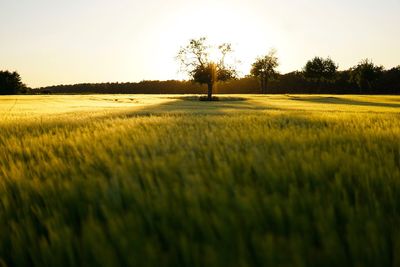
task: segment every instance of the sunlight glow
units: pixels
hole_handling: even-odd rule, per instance
[[[265,53],[271,48],[278,45],[272,40],[277,40],[277,34],[271,29],[261,20],[249,11],[240,6],[234,4],[226,5],[222,2],[212,3],[212,7],[200,3],[197,5],[184,7],[175,14],[170,30],[166,33],[171,40],[179,40],[180,44],[174,43],[172,47],[176,50],[177,46],[186,44],[190,38],[198,38],[203,36],[207,37],[211,45],[215,46],[227,42],[233,44],[234,55],[236,59],[235,62],[241,62],[238,66],[239,72],[243,75],[247,74],[254,59],[259,55]],[[210,55],[212,59],[218,58],[218,53],[214,51]],[[173,62],[164,62],[164,67],[167,68],[171,66]],[[196,14],[190,11],[196,9]],[[206,13],[207,19],[203,19]]]
[[[207,37],[211,44],[231,43],[235,52],[234,56],[242,63],[237,66],[241,75],[246,75],[257,56],[264,55],[272,48],[277,49],[280,65],[278,70],[283,73],[301,69],[307,60],[315,56],[330,57],[338,63],[340,69],[350,68],[366,57],[388,68],[400,65],[400,36],[398,26],[400,22],[400,2],[392,0],[373,1],[351,0],[328,1],[324,0],[283,0],[279,1],[265,0],[172,0],[168,1],[156,0],[139,1],[133,0],[108,1],[104,0],[76,0],[64,1],[42,0],[35,1],[21,0],[17,1],[0,1],[0,24],[8,27],[0,27],[1,45],[0,53],[1,69],[16,70],[21,74],[24,82],[33,87],[50,85],[92,82],[127,82],[146,80],[163,80],[184,78],[178,73],[179,65],[175,59],[178,50],[192,38]]]

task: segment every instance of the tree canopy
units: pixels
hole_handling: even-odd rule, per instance
[[[0,94],[5,95],[10,95],[17,94],[21,92],[26,88],[24,84],[22,83],[20,75],[16,72],[4,71],[0,71]]]
[[[308,61],[305,66],[303,71],[306,78],[317,82],[330,82],[334,80],[336,76],[336,74],[338,67],[333,60],[329,57],[325,59],[321,57],[314,57],[314,58]]]
[[[237,77],[237,72],[234,65],[229,65],[226,61],[227,57],[231,55],[233,51],[231,44],[228,43],[224,43],[216,47],[207,44],[207,40],[204,36],[198,39],[191,39],[188,45],[182,47],[178,53],[177,58],[181,66],[181,71],[185,72],[195,82],[202,84],[206,84],[208,87],[208,100],[212,100],[212,96],[214,85],[219,81],[226,81]]]
[[[252,76],[256,77],[260,80],[261,88],[262,93],[265,94],[266,92],[267,85],[269,81],[277,77],[278,73],[276,69],[279,65],[278,58],[276,55],[276,50],[272,49],[267,55],[260,57],[259,56],[253,64],[250,73]]]
[[[384,70],[385,69],[381,66],[376,66],[372,61],[368,59],[364,59],[356,66],[352,68],[351,73],[351,78],[350,76],[351,81],[355,83],[358,87],[360,89],[360,93],[363,89],[368,89],[368,90],[372,88],[373,84],[382,74]]]

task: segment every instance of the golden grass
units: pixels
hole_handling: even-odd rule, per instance
[[[0,263],[14,266],[266,266],[399,266],[400,240],[400,96],[314,96],[308,95],[222,96],[222,101],[209,103],[194,101],[194,96],[83,95],[79,96],[32,96],[0,97]]]

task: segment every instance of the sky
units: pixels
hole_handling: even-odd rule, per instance
[[[283,73],[302,69],[306,62],[314,56],[331,57],[339,66],[341,70],[350,68],[366,57],[387,68],[400,66],[400,0],[274,0],[119,0],[0,0],[0,70],[15,70],[21,74],[23,82],[32,87],[89,82],[134,82],[144,80],[164,80],[185,78],[179,71],[179,65],[175,58],[180,47],[186,45],[189,39],[206,36],[212,44],[227,42],[232,43],[236,59],[241,60],[238,68],[242,75],[248,74],[251,64],[257,56],[264,55],[272,48],[277,50],[280,64],[279,71]]]

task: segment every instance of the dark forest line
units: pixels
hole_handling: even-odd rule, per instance
[[[400,94],[400,68],[399,67],[383,71],[380,77],[365,87],[361,87],[350,79],[351,75],[350,71],[338,71],[334,80],[326,81],[315,80],[306,78],[303,72],[293,72],[279,75],[273,80],[269,82],[266,93],[271,94],[286,94],[286,93],[299,94]],[[29,90],[29,93],[46,94],[147,94],[204,94],[207,90],[207,86],[198,84],[190,81],[182,81],[170,80],[168,81],[145,81],[134,83],[86,83],[70,85],[61,85],[38,88]],[[252,77],[247,77],[220,83],[215,87],[215,93],[220,94],[257,94],[261,93],[261,88],[259,79]]]

